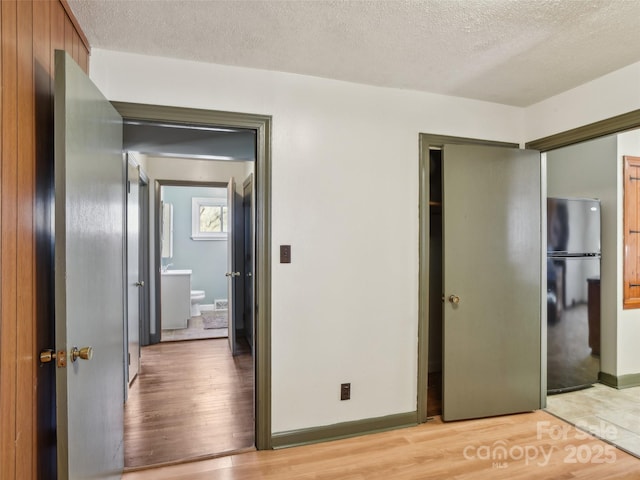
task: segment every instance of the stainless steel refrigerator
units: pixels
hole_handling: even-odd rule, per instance
[[[547,198],[547,393],[560,393],[587,387],[597,381],[600,368],[600,264],[601,254],[600,229],[601,222],[600,201],[592,199],[566,198]]]

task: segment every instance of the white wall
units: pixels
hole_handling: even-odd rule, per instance
[[[523,111],[517,108],[432,94],[359,85],[320,78],[137,55],[94,49],[91,61],[91,77],[110,100],[170,105],[273,115],[272,154],[272,264],[272,420],[274,433],[416,410],[418,295],[418,133],[423,132],[517,142],[523,138]],[[291,243],[293,264],[278,264],[278,245]],[[339,383],[352,382],[352,400],[339,402]]]
[[[618,270],[618,193],[617,143],[616,136],[607,137],[547,152],[547,196],[552,197],[570,197],[599,198],[601,202],[601,248],[602,252],[601,267],[601,371],[614,375],[618,372],[617,361],[618,334],[617,330],[618,314],[617,304],[619,279]]]
[[[179,158],[138,155],[142,169],[149,178],[149,199],[150,211],[149,215],[151,244],[150,249],[150,316],[153,320],[156,315],[155,293],[156,289],[155,282],[155,272],[160,267],[155,264],[155,244],[153,240],[155,233],[155,209],[156,205],[155,194],[155,180],[176,180],[206,182],[222,182],[227,183],[232,176],[236,179],[236,184],[241,183],[246,177],[246,172],[252,169],[253,162],[241,162],[183,159]],[[151,333],[155,333],[155,324],[152,320]]]
[[[525,141],[530,141],[578,127],[635,110],[640,109],[640,61],[613,72],[597,79],[528,107],[524,110],[525,132]]]
[[[638,349],[638,340],[640,336],[640,309],[623,309],[623,286],[624,242],[623,237],[620,233],[618,240],[618,266],[620,273],[618,277],[618,294],[617,298],[618,314],[618,351],[617,360],[618,364],[617,375],[640,374],[640,349]],[[624,155],[640,156],[640,131],[636,130],[617,135],[618,203],[619,207],[617,232],[622,232],[623,228],[624,195],[623,160]]]

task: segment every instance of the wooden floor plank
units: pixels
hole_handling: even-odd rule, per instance
[[[273,451],[258,451],[204,461],[125,474],[122,480],[250,480],[351,480],[510,479],[594,479],[640,479],[640,460],[577,430],[568,424],[542,411],[530,413],[459,422],[443,423],[438,416],[434,421],[418,426],[343,440]],[[573,451],[580,452],[580,457],[571,456]],[[504,452],[502,459],[497,456]]]
[[[231,357],[227,338],[220,339],[162,343],[142,348],[141,369],[131,388],[125,408],[125,465],[126,469],[176,462],[250,448],[254,446],[253,395],[253,362],[248,347],[243,348],[241,355]]]

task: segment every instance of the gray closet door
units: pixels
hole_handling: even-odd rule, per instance
[[[443,282],[444,297],[443,316],[443,420],[454,420],[492,416],[533,410],[540,407],[541,369],[540,299],[541,291],[541,174],[539,152],[495,147],[460,145],[445,145],[443,152]]]

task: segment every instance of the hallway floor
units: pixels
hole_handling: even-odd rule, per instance
[[[125,468],[130,469],[145,466],[179,462],[187,459],[204,458],[254,447],[253,392],[253,362],[248,345],[243,341],[240,356],[231,356],[227,338],[219,339],[162,343],[142,348],[141,371],[131,387],[125,409]]]
[[[636,387],[620,390],[597,383],[591,388],[556,395],[548,396],[547,401],[547,411],[581,428],[589,431],[624,450],[640,458],[640,387]]]

